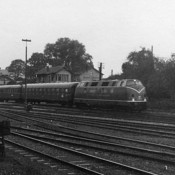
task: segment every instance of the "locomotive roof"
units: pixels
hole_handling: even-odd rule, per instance
[[[92,81],[84,81],[79,84],[79,87],[85,87],[100,86],[126,86],[129,82],[130,84],[134,82],[135,84],[135,82],[137,83],[141,83],[139,80],[135,79],[122,79],[120,80],[116,79],[114,80],[108,80]]]

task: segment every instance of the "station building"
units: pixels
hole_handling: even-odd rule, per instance
[[[6,70],[4,69],[0,69],[0,85],[4,85],[9,84],[9,83],[15,81],[10,77],[10,73]]]
[[[86,72],[82,72],[74,74],[73,74],[63,66],[49,67],[48,65],[47,67],[42,69],[36,73],[37,79],[37,83],[45,83],[62,82],[71,82],[88,81],[92,81],[99,80],[100,72],[94,68],[91,68],[85,71]]]

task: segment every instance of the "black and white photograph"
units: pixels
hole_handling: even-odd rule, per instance
[[[175,38],[175,0],[153,0],[0,0],[0,140],[0,175],[175,175],[175,170]]]

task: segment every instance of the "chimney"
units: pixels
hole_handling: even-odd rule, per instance
[[[46,66],[46,71],[49,72],[50,70],[49,66]]]
[[[113,76],[113,68],[111,71],[111,76]]]

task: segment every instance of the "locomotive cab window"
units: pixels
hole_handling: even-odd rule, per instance
[[[87,87],[88,86],[88,82],[86,82],[84,86]]]
[[[79,87],[84,87],[86,83],[87,82],[83,82],[79,84]]]
[[[126,85],[127,86],[133,86],[138,85],[142,85],[142,83],[140,81],[136,80],[127,80]]]
[[[123,87],[125,86],[125,82],[123,81],[121,81],[120,86]]]
[[[117,82],[115,80],[114,83],[113,81],[111,86],[116,86]]]

